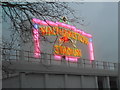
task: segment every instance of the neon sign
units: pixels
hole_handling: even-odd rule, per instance
[[[49,21],[48,20],[44,21],[34,18],[32,20],[34,24],[33,32],[34,44],[34,56],[36,57],[40,57],[40,47],[39,43],[40,45],[39,38],[40,37],[38,33],[40,30],[42,35],[48,35],[46,36],[53,35],[58,35],[62,37],[60,38],[59,39],[60,44],[59,45],[55,45],[54,47],[55,59],[60,60],[64,54],[65,55],[66,55],[65,59],[68,60],[72,61],[77,62],[78,58],[80,58],[82,55],[82,53],[80,49],[76,49],[75,43],[76,42],[72,40],[74,40],[79,41],[84,44],[87,45],[88,45],[89,50],[89,54],[91,62],[93,59],[94,61],[94,54],[93,49],[92,36],[91,34],[85,33],[85,32],[78,29],[76,29],[76,27],[63,23],[59,22],[55,22]],[[69,42],[70,41],[72,42],[75,49],[68,47],[63,46],[61,45],[65,42]],[[41,25],[43,27],[38,28],[37,25]],[[65,50],[61,50],[61,48],[63,49]],[[68,52],[69,50],[69,54]]]
[[[68,30],[67,30],[63,28],[55,27],[51,27],[47,26],[45,27],[40,27],[40,32],[41,30],[42,35],[59,35],[71,38],[79,41],[83,43],[88,45],[89,41],[89,39],[82,35],[78,33]]]
[[[70,56],[81,57],[82,55],[81,50],[67,47],[63,46],[55,45],[54,47],[54,51],[56,55],[63,55]]]

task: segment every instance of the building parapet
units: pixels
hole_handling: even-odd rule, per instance
[[[68,60],[67,61],[63,58],[59,59],[60,60],[55,60],[55,58],[53,54],[41,53],[41,57],[40,58],[36,58],[34,57],[34,53],[30,51],[22,51],[17,49],[13,49],[3,48],[2,51],[2,61],[16,62],[21,61],[25,61],[31,63],[37,63],[41,64],[39,63],[46,65],[57,65],[64,66],[62,65],[69,67],[84,68],[100,69],[107,70],[113,70],[117,71],[118,69],[118,64],[116,63],[103,61],[99,61],[93,60],[95,61],[90,62],[90,60],[86,59],[81,59],[83,58],[78,59],[78,62],[72,62]]]

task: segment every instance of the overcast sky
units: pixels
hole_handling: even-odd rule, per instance
[[[94,47],[95,59],[98,60],[115,61],[115,63],[118,59],[118,3],[116,2],[86,2],[82,4],[73,4],[75,3],[70,4],[72,8],[74,8],[78,17],[82,16],[85,21],[86,26],[77,25],[76,27],[82,29],[88,33],[92,34],[93,36]]]

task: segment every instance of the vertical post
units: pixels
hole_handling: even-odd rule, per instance
[[[109,69],[110,71],[111,67],[110,62],[107,62],[107,69]]]
[[[42,62],[43,64],[47,64],[47,59],[46,61],[47,58],[46,53],[43,53],[41,57],[42,57]]]
[[[66,66],[67,65],[65,57],[64,59],[63,57],[61,61],[63,66]]]
[[[96,69],[99,69],[98,65],[98,61],[96,61]],[[103,66],[103,68],[104,68],[104,67]]]
[[[67,88],[67,80],[68,82],[67,78],[68,80],[68,75],[66,73],[64,76],[64,88]]]
[[[50,56],[50,66],[51,64],[51,59],[52,61],[51,55],[53,54],[49,54]]]
[[[48,85],[49,75],[46,73],[44,77],[44,88],[48,88]]]
[[[24,60],[24,53],[23,48],[22,46],[19,53],[20,53],[19,57],[20,56],[19,60],[22,61],[20,60]]]
[[[78,58],[77,64],[77,68],[79,68],[80,62]]]
[[[110,89],[110,84],[109,77],[107,76],[105,77],[104,78],[103,82],[104,88],[108,88],[108,90]]]
[[[17,50],[15,50],[15,56],[16,62],[18,58],[17,57]]]
[[[104,69],[108,69],[107,62],[103,62],[103,67]]]
[[[84,67],[83,63],[83,59],[78,59],[78,67],[84,68],[82,67]]]
[[[96,68],[96,61],[92,61],[92,68]]]
[[[95,88],[98,88],[98,79],[96,75],[95,78]]]
[[[68,61],[68,67],[70,67],[70,61],[68,59],[67,63]]]
[[[25,88],[25,72],[20,72],[19,75],[19,88]]]
[[[19,50],[16,50],[17,54],[16,52],[17,57],[17,61],[19,61],[19,57],[20,59],[19,54]]]
[[[42,57],[42,62],[43,64],[48,65],[47,55],[48,54],[44,53],[40,56]]]
[[[107,81],[107,88],[110,88],[110,81],[108,76],[106,77]]]
[[[28,63],[29,61],[29,51],[27,51],[28,55],[27,58],[28,56]]]
[[[85,69],[86,64],[85,66],[86,62],[85,64],[85,59],[82,59],[83,66]]]
[[[118,68],[117,63],[114,63],[114,70],[118,70]]]
[[[81,88],[85,88],[84,85],[84,76],[82,74],[81,79]]]

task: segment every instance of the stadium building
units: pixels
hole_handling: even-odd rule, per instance
[[[16,49],[8,49],[6,48],[2,49],[3,53],[3,61],[2,59],[3,65],[3,80],[2,84],[3,88],[118,88],[118,65],[119,64],[110,62],[102,61],[96,61],[95,58],[94,53],[94,49],[93,38],[91,34],[87,33],[80,29],[78,29],[74,26],[65,23],[65,17],[64,17],[62,22],[56,22],[45,20],[45,21],[38,19],[34,18],[32,19],[33,25],[32,29],[33,31],[32,41],[25,44],[21,44],[23,45],[20,50]],[[3,52],[12,52],[8,54]],[[7,59],[4,57],[8,56],[8,58]]]

